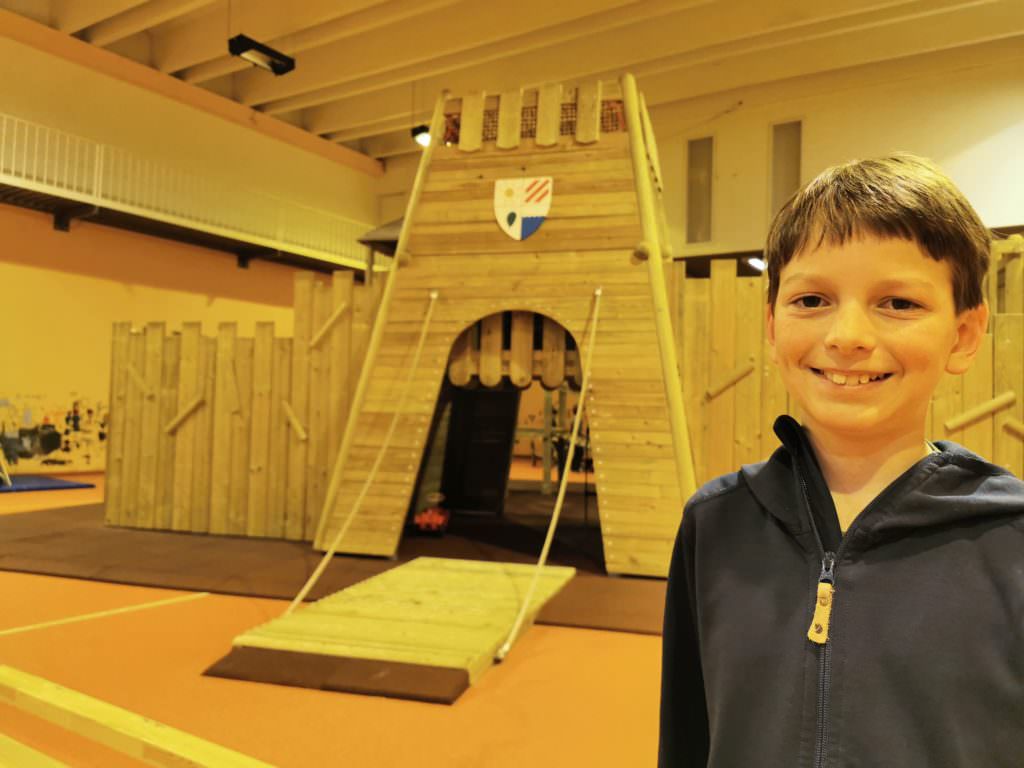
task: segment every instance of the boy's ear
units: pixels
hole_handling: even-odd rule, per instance
[[[953,374],[961,374],[967,371],[971,365],[983,340],[988,325],[989,309],[988,303],[984,301],[979,306],[961,312],[957,319],[957,338],[946,365],[946,372]]]
[[[766,337],[771,349],[771,359],[773,363],[777,363],[775,342],[774,319],[774,315],[771,303],[767,303],[765,310],[765,327]]]

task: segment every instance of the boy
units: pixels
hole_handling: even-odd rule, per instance
[[[773,424],[782,444],[769,459],[707,482],[686,504],[670,570],[665,617],[659,765],[709,768],[1016,768],[1024,765],[1024,482],[952,441],[926,442],[925,419],[934,389],[944,374],[968,370],[986,330],[988,311],[981,289],[988,262],[989,234],[955,186],[930,162],[906,154],[829,168],[786,204],[771,226],[765,253],[770,282],[765,325],[774,360],[803,417],[802,424],[783,414]]]

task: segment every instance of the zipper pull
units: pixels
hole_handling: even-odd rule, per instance
[[[822,561],[822,569],[817,589],[817,595],[814,614],[807,635],[809,640],[823,646],[828,640],[829,621],[833,602],[835,554],[827,551]]]

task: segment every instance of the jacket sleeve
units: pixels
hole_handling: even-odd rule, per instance
[[[673,550],[667,586],[663,633],[662,676],[658,767],[663,768],[703,768],[707,765],[709,748],[709,731],[696,619],[694,581],[694,541],[695,527],[691,510],[687,503]]]

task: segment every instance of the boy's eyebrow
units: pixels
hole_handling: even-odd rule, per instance
[[[907,277],[890,277],[876,283],[876,287],[880,288],[899,287],[906,287],[928,289],[934,288],[934,284],[930,281]],[[780,283],[780,288],[792,282],[796,282],[803,279],[811,281],[818,280],[829,282],[829,276],[802,272],[797,272],[789,275]]]

